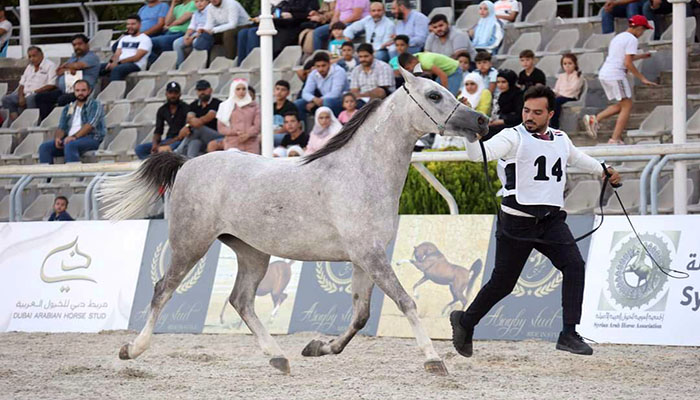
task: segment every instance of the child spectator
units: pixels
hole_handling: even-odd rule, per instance
[[[459,67],[463,74],[465,74],[474,70],[471,65],[471,58],[468,52],[467,51],[463,51],[458,53],[457,54],[456,59],[457,59],[459,63]]]
[[[302,148],[307,146],[309,139],[309,135],[305,133],[297,113],[293,112],[287,112],[284,116],[284,128],[286,133],[277,149],[281,149],[286,150],[284,154],[288,156],[287,151],[294,146],[299,146]]]
[[[349,92],[343,95],[343,111],[339,114],[338,119],[339,122],[344,125],[349,121],[357,110],[357,101],[356,97],[353,93]]]
[[[494,5],[491,1],[485,0],[480,3],[479,10],[480,19],[474,29],[469,29],[469,34],[472,38],[472,45],[478,50],[484,50],[496,54],[503,38],[503,28],[496,18]]]
[[[231,85],[228,99],[220,104],[217,114],[218,126],[218,132],[224,135],[223,139],[209,142],[207,148],[208,152],[219,150],[237,149],[241,151],[260,154],[260,107],[251,96],[248,87],[247,81],[243,79],[234,79]]]
[[[173,48],[177,55],[176,67],[179,67],[185,58],[185,48],[191,48],[198,39],[200,35],[200,31],[203,31],[207,18],[207,7],[209,4],[209,0],[195,0],[194,3],[196,10],[191,17],[189,25],[184,35],[173,42]]]
[[[389,63],[395,71],[395,76],[400,76],[399,70],[399,66],[398,57],[402,54],[407,53],[409,46],[409,37],[405,35],[397,35],[394,40],[394,43],[397,54],[398,55],[390,59]]]
[[[329,50],[333,59],[341,57],[341,48],[343,44],[347,41],[343,35],[343,32],[346,26],[343,22],[338,21],[331,25],[331,34],[332,38],[329,42],[328,50]]]
[[[550,126],[559,130],[559,120],[563,104],[570,101],[576,100],[579,96],[584,82],[577,63],[577,57],[573,54],[568,53],[562,56],[560,63],[564,72],[558,75],[554,90],[556,96],[555,101],[554,115],[550,122]]]
[[[490,117],[492,105],[492,94],[485,86],[483,80],[478,72],[473,72],[466,75],[463,81],[464,82],[458,99],[467,106]]]
[[[332,110],[328,107],[322,106],[317,109],[315,113],[315,121],[314,126],[309,136],[309,140],[305,152],[306,155],[312,154],[324,147],[326,143],[342,129],[342,125],[335,117]]]
[[[532,86],[539,84],[546,85],[546,77],[542,70],[535,67],[535,53],[531,50],[527,49],[520,52],[519,56],[521,65],[524,69],[519,73],[518,82],[518,86],[523,90],[525,90]]]
[[[484,51],[480,51],[475,58],[476,68],[484,82],[484,86],[489,89],[493,94],[496,89],[496,84],[498,72],[492,65],[492,57],[488,52]]]
[[[332,60],[347,71],[345,72],[351,72],[358,62],[354,54],[354,44],[350,41],[346,41],[341,45],[340,52],[340,58]],[[350,76],[348,73],[348,79]]]
[[[54,210],[47,221],[74,221],[74,218],[67,212],[68,200],[65,196],[57,196],[54,201],[53,209]]]
[[[282,139],[287,132],[284,125],[284,117],[288,112],[299,113],[293,102],[289,101],[288,97],[290,93],[290,84],[285,80],[280,80],[275,83],[274,93],[275,101],[273,111],[274,141],[274,145],[277,146],[281,143]]]

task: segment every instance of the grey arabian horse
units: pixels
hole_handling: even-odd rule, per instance
[[[285,161],[234,151],[211,153],[188,161],[174,153],[154,154],[133,173],[108,179],[99,192],[110,219],[124,219],[136,215],[169,190],[169,238],[172,250],[170,267],[164,277],[156,284],[147,323],[132,343],[124,345],[119,352],[120,359],[134,359],[147,349],[159,314],[183,279],[217,238],[237,253],[239,271],[229,300],[256,338],[273,367],[285,373],[290,371],[288,359],[253,311],[256,289],[266,273],[271,255],[302,261],[349,261],[353,263],[352,283],[353,315],[347,331],[328,343],[313,339],[302,351],[303,356],[319,356],[340,353],[352,338],[367,323],[372,287],[376,283],[407,317],[426,360],[423,367],[432,374],[445,375],[447,371],[418,317],[415,303],[400,284],[386,256],[386,248],[394,236],[398,222],[398,206],[415,142],[426,132],[465,137],[471,141],[488,130],[486,117],[460,104],[449,91],[431,80],[420,78],[402,70],[405,85],[383,101],[375,100],[363,107],[342,130],[318,152],[296,161]]]

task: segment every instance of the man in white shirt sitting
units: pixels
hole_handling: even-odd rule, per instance
[[[12,29],[12,23],[5,18],[5,13],[4,8],[0,7],[0,58],[6,57],[7,48],[9,44],[9,40],[11,35]]]
[[[370,5],[370,15],[354,22],[344,29],[343,35],[349,40],[353,40],[358,34],[365,32],[366,42],[372,44],[374,51],[374,57],[379,60],[387,62],[389,59],[388,46],[393,44],[394,24],[385,14],[384,4],[379,1],[373,1]]]
[[[496,18],[505,26],[510,23],[515,22],[518,15],[521,11],[519,2],[514,0],[500,0],[495,2],[494,7]]]
[[[152,42],[149,36],[140,32],[141,24],[141,20],[139,16],[135,14],[127,17],[126,23],[127,33],[118,40],[117,48],[109,62],[101,65],[101,75],[110,74],[110,81],[114,81],[125,80],[128,74],[135,72],[146,70],[148,57],[152,49]]]
[[[206,22],[204,27],[198,30],[199,38],[193,45],[196,50],[210,50],[216,44],[222,44],[225,51],[225,56],[230,59],[235,58],[237,53],[237,34],[243,27],[250,24],[250,16],[237,0],[211,0],[207,10]]]
[[[2,107],[8,110],[10,114],[10,119],[13,120],[18,116],[20,110],[27,108],[36,108],[35,94],[51,91],[56,89],[56,65],[52,62],[44,57],[42,50],[38,47],[32,46],[28,48],[27,55],[30,62],[21,77],[17,91],[2,97]]]

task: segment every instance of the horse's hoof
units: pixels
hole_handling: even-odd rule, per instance
[[[321,341],[315,339],[310,342],[307,345],[302,351],[302,355],[306,357],[316,357],[324,355],[321,348],[325,343]]]
[[[427,372],[440,376],[447,376],[448,372],[446,367],[443,361],[438,359],[439,360],[429,360],[424,363],[424,367]]]
[[[128,360],[132,358],[129,355],[129,344],[124,344],[120,349],[119,354],[119,358],[122,360]]]
[[[271,366],[280,371],[286,375],[290,375],[290,366],[289,362],[286,358],[282,357],[277,357],[276,358],[272,358],[269,362]]]

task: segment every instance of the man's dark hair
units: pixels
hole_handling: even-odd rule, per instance
[[[299,121],[299,116],[297,112],[293,111],[287,111],[284,115],[283,117],[291,116],[295,117],[296,120]]]
[[[29,46],[27,50],[27,54],[28,54],[30,50],[34,50],[40,52],[38,53],[43,54],[43,51],[37,46]]]
[[[318,62],[323,62],[330,63],[330,57],[328,53],[324,51],[320,52],[318,52],[313,58],[313,63],[315,64]]]
[[[447,23],[445,24],[449,24],[447,18],[444,14],[435,14],[428,23],[431,25],[441,21]]]
[[[352,41],[346,41],[342,43],[341,48],[346,47],[350,47],[354,49],[354,45]]]
[[[345,29],[346,27],[346,26],[343,22],[339,21],[334,23],[330,26],[330,30],[332,31],[338,29]]]
[[[128,19],[137,20],[139,22],[141,22],[141,17],[137,14],[131,14],[125,19],[130,20]]]
[[[475,57],[475,62],[484,61],[491,61],[492,59],[491,55],[489,52],[483,51],[478,51]]]
[[[357,49],[357,53],[362,52],[366,52],[370,54],[373,54],[373,48],[372,44],[368,43],[363,43],[359,45]]]
[[[87,86],[89,90],[91,89],[91,85],[90,84],[87,80],[83,79],[79,79],[74,82],[73,87],[79,83],[83,83]]]
[[[402,68],[406,68],[407,65],[414,60],[418,59],[413,55],[407,52],[398,56],[398,62]]]
[[[303,69],[307,71],[312,69],[314,67],[314,63],[315,63],[314,59],[310,59],[304,64]]]
[[[524,49],[526,50],[522,50],[519,54],[519,58],[527,58],[534,59],[535,57],[535,55],[533,51],[529,49]]]
[[[529,99],[538,98],[546,98],[548,106],[548,111],[553,111],[555,106],[555,95],[552,89],[546,86],[542,85],[534,85],[525,91],[523,98],[523,103]]]
[[[290,85],[288,81],[284,80],[278,80],[275,84],[275,86],[280,86],[284,87],[288,90],[290,90]]]
[[[408,45],[410,44],[410,40],[408,36],[406,35],[400,34],[402,35],[397,35],[394,39],[394,41],[400,40],[404,42]]]
[[[397,5],[407,7],[405,8],[411,9],[411,5],[409,0],[395,0],[397,4]]]
[[[57,199],[58,200],[60,199],[65,201],[66,205],[68,205],[68,200],[65,196],[59,195],[60,196],[56,196],[54,200],[54,204],[55,203]]]
[[[79,39],[85,43],[89,43],[89,38],[85,35],[81,33],[80,33],[73,35],[71,38],[71,44],[74,40]]]

